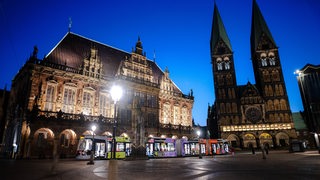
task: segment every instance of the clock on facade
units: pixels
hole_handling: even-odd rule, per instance
[[[247,119],[248,120],[252,122],[253,123],[257,123],[260,119],[261,121],[262,115],[261,110],[259,108],[255,107],[250,107],[245,111],[245,115]]]

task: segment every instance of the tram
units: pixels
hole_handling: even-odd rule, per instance
[[[112,137],[108,136],[100,136],[84,135],[86,136],[81,136],[78,145],[77,150],[76,159],[83,160],[90,159],[90,158],[92,151],[92,147],[95,147],[94,158],[103,159],[109,159],[113,156],[111,156],[112,150]],[[116,137],[116,158],[118,159],[122,159],[130,155],[131,151],[131,143],[129,138],[127,137]],[[94,141],[93,143],[93,139],[94,137]]]
[[[190,156],[194,156],[199,155],[199,141],[190,141],[184,138],[180,139],[178,139],[176,140],[176,144],[177,156],[183,156],[181,157]]]
[[[221,154],[221,155],[229,153],[229,146],[227,140],[221,139],[208,139],[208,152],[207,150],[206,155],[214,155],[218,154],[217,155]]]
[[[171,138],[152,137],[150,138],[149,138],[146,144],[146,155],[149,157],[176,157],[177,155],[176,147],[175,143],[175,139]]]

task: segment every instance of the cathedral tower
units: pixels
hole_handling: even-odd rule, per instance
[[[212,28],[210,45],[211,47],[211,59],[213,74],[214,82],[214,86],[216,101],[216,108],[219,113],[220,124],[237,124],[239,121],[239,117],[238,113],[239,111],[237,103],[236,84],[236,79],[234,63],[233,54],[230,42],[216,4],[214,6],[214,15]]]
[[[292,117],[291,113],[285,84],[278,49],[270,31],[264,19],[258,6],[255,0],[253,2],[252,16],[251,39],[251,57],[255,76],[256,86],[259,90],[265,101],[266,105],[266,122],[277,123],[282,122],[292,122]]]
[[[295,131],[288,99],[283,75],[277,46],[255,0],[253,0],[251,38],[251,56],[256,84],[249,82],[245,85],[237,85],[232,48],[219,12],[215,3],[214,7],[213,22],[210,42],[211,58],[214,82],[215,98],[215,102],[213,106],[208,108],[208,117],[207,121],[210,134],[214,134],[213,138],[217,137],[227,139],[233,147],[248,148],[258,148],[262,146],[272,147],[287,146],[292,138],[296,137]]]

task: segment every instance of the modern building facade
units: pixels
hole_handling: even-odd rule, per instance
[[[232,46],[229,39],[220,14],[216,5],[214,7],[213,21],[210,45],[211,49],[211,60],[214,80],[215,102],[208,110],[208,124],[211,134],[215,134],[224,139],[228,139],[232,146],[244,148],[255,147],[259,147],[263,145],[271,147],[287,146],[292,138],[296,138],[296,134],[293,121],[285,85],[278,48],[255,0],[253,0],[251,36],[251,57],[255,79],[255,84],[249,82],[245,85],[237,85]]]
[[[14,78],[12,83],[6,129],[6,153],[13,157],[51,157],[55,146],[57,153],[67,157],[74,156],[80,136],[92,134],[91,125],[96,125],[95,135],[112,135],[114,126],[118,127],[114,136],[128,136],[134,146],[144,146],[148,136],[161,137],[175,137],[180,138],[184,137],[193,138],[195,135],[192,128],[192,109],[194,100],[192,92],[184,95],[170,78],[168,69],[162,70],[154,61],[147,58],[143,49],[140,37],[131,53],[101,43],[73,33],[69,31],[44,59],[37,59],[38,50],[36,46],[32,55]],[[113,85],[121,86],[123,91],[122,98],[116,103],[112,100],[110,90]]]
[[[315,140],[317,147],[319,147],[319,143],[320,127],[320,65],[316,65],[308,64],[301,69],[296,71],[298,84],[303,104],[304,110],[302,114],[306,124],[310,133],[314,134]]]

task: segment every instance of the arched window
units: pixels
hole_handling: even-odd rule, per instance
[[[264,67],[267,66],[267,57],[266,53],[261,53],[260,57],[261,61],[261,65]]]
[[[280,107],[279,100],[275,99],[274,102],[274,106],[275,110],[280,110]]]
[[[276,62],[275,64],[275,56],[273,52],[270,52],[268,55],[269,62],[270,66],[275,66]]]
[[[280,109],[283,110],[287,110],[287,108],[286,101],[283,99],[281,99],[280,102]]]

